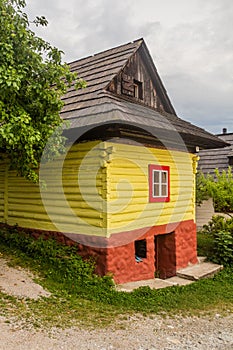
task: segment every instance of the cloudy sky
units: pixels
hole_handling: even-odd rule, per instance
[[[26,10],[31,20],[37,15],[44,15],[49,21],[48,27],[36,29],[36,33],[65,52],[64,60],[67,62],[143,37],[150,51],[169,96],[178,115],[183,118],[214,133],[221,133],[222,128],[226,127],[229,132],[233,132],[233,0],[227,0],[136,0],[27,0],[27,6]]]

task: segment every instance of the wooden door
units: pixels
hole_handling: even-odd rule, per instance
[[[154,237],[155,253],[155,268],[156,276],[160,278],[165,279],[176,275],[176,255],[175,238],[175,234],[173,231],[172,233],[166,234],[157,235]]]

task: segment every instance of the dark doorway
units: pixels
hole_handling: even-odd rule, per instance
[[[158,277],[164,279],[171,277],[176,275],[176,256],[175,237],[175,233],[173,232],[171,233],[158,235],[154,236],[155,256],[155,272],[157,276]]]

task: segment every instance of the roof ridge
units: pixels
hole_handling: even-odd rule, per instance
[[[122,47],[127,46],[127,45],[139,42],[141,43],[138,43],[138,46],[140,46],[140,45],[143,40],[144,39],[138,39],[127,43],[116,46],[109,49],[104,50],[100,52],[93,54],[93,56],[97,56],[98,54],[107,53],[105,52],[109,51]]]
[[[107,49],[100,51],[88,56],[82,57],[76,60],[67,63],[70,65],[80,61],[85,60],[89,58],[95,57],[99,55],[115,49],[118,49],[122,47],[127,46],[131,44],[135,44],[138,43],[138,48],[144,40],[143,38],[140,38],[133,41],[115,46],[109,49]]]

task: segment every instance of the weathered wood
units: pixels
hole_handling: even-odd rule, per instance
[[[96,99],[99,91],[105,88],[114,93],[127,96],[133,100],[139,101],[145,105],[162,110],[166,110],[158,96],[158,93],[152,81],[149,73],[137,49],[141,46],[142,41],[140,40],[135,42],[120,46],[86,58],[72,63],[70,65],[72,71],[77,71],[80,77],[87,81],[88,87],[84,90],[75,91],[74,87],[71,87],[63,99],[66,105],[69,104],[76,104],[72,108],[72,110],[79,109],[79,101],[84,109],[83,102]],[[142,83],[142,90],[139,96],[135,96],[135,92],[137,89],[134,82],[136,80]],[[71,109],[64,107],[63,112]]]

